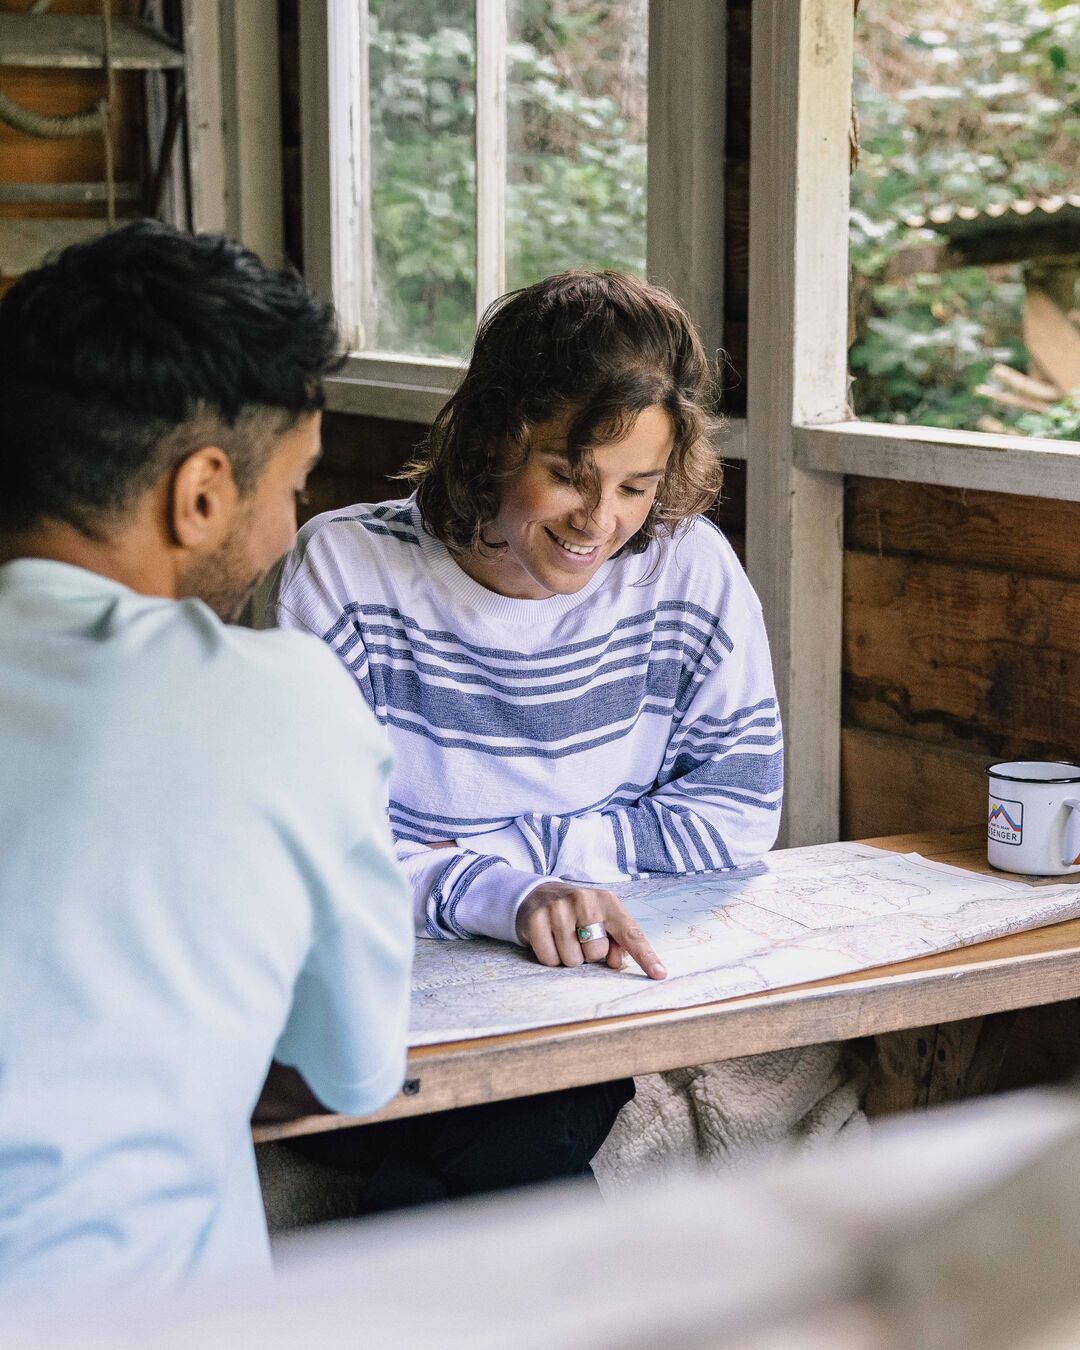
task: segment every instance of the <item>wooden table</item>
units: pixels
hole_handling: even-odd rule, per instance
[[[407,1079],[401,1093],[367,1121],[384,1120],[827,1041],[852,1040],[1080,997],[1080,918],[956,950],[796,986],[687,1008],[629,1015],[416,1048],[409,1053]],[[984,831],[967,829],[862,841],[895,852],[917,852],[931,859],[987,874]],[[256,1143],[342,1127],[353,1120],[336,1114],[255,1127]]]

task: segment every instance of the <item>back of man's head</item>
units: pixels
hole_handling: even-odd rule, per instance
[[[157,222],[143,221],[64,251],[55,260],[23,276],[0,301],[0,532],[21,532],[51,518],[93,535],[200,444],[218,443],[228,454],[238,489],[245,494],[259,476],[271,438],[323,404],[322,379],[340,365],[340,342],[332,307],[309,290],[295,273],[272,271],[237,243],[217,236],[191,236]]]

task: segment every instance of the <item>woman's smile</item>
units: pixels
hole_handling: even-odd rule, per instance
[[[590,564],[595,561],[600,548],[600,543],[595,543],[588,545],[572,542],[571,539],[549,527],[545,527],[547,533],[562,553],[568,554],[568,560],[574,565]]]

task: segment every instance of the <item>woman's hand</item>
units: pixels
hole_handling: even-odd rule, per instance
[[[546,966],[578,966],[586,962],[605,962],[613,969],[620,970],[627,952],[650,978],[659,980],[666,976],[666,970],[640,929],[615,896],[608,890],[556,880],[544,883],[532,891],[518,909],[516,924],[519,941],[531,948],[539,961]],[[577,928],[603,922],[607,937],[581,943],[577,937]]]

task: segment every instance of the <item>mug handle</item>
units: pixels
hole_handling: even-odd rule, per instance
[[[1080,799],[1067,799],[1063,804],[1070,810],[1065,827],[1062,846],[1062,864],[1066,866],[1073,866],[1080,858]]]

